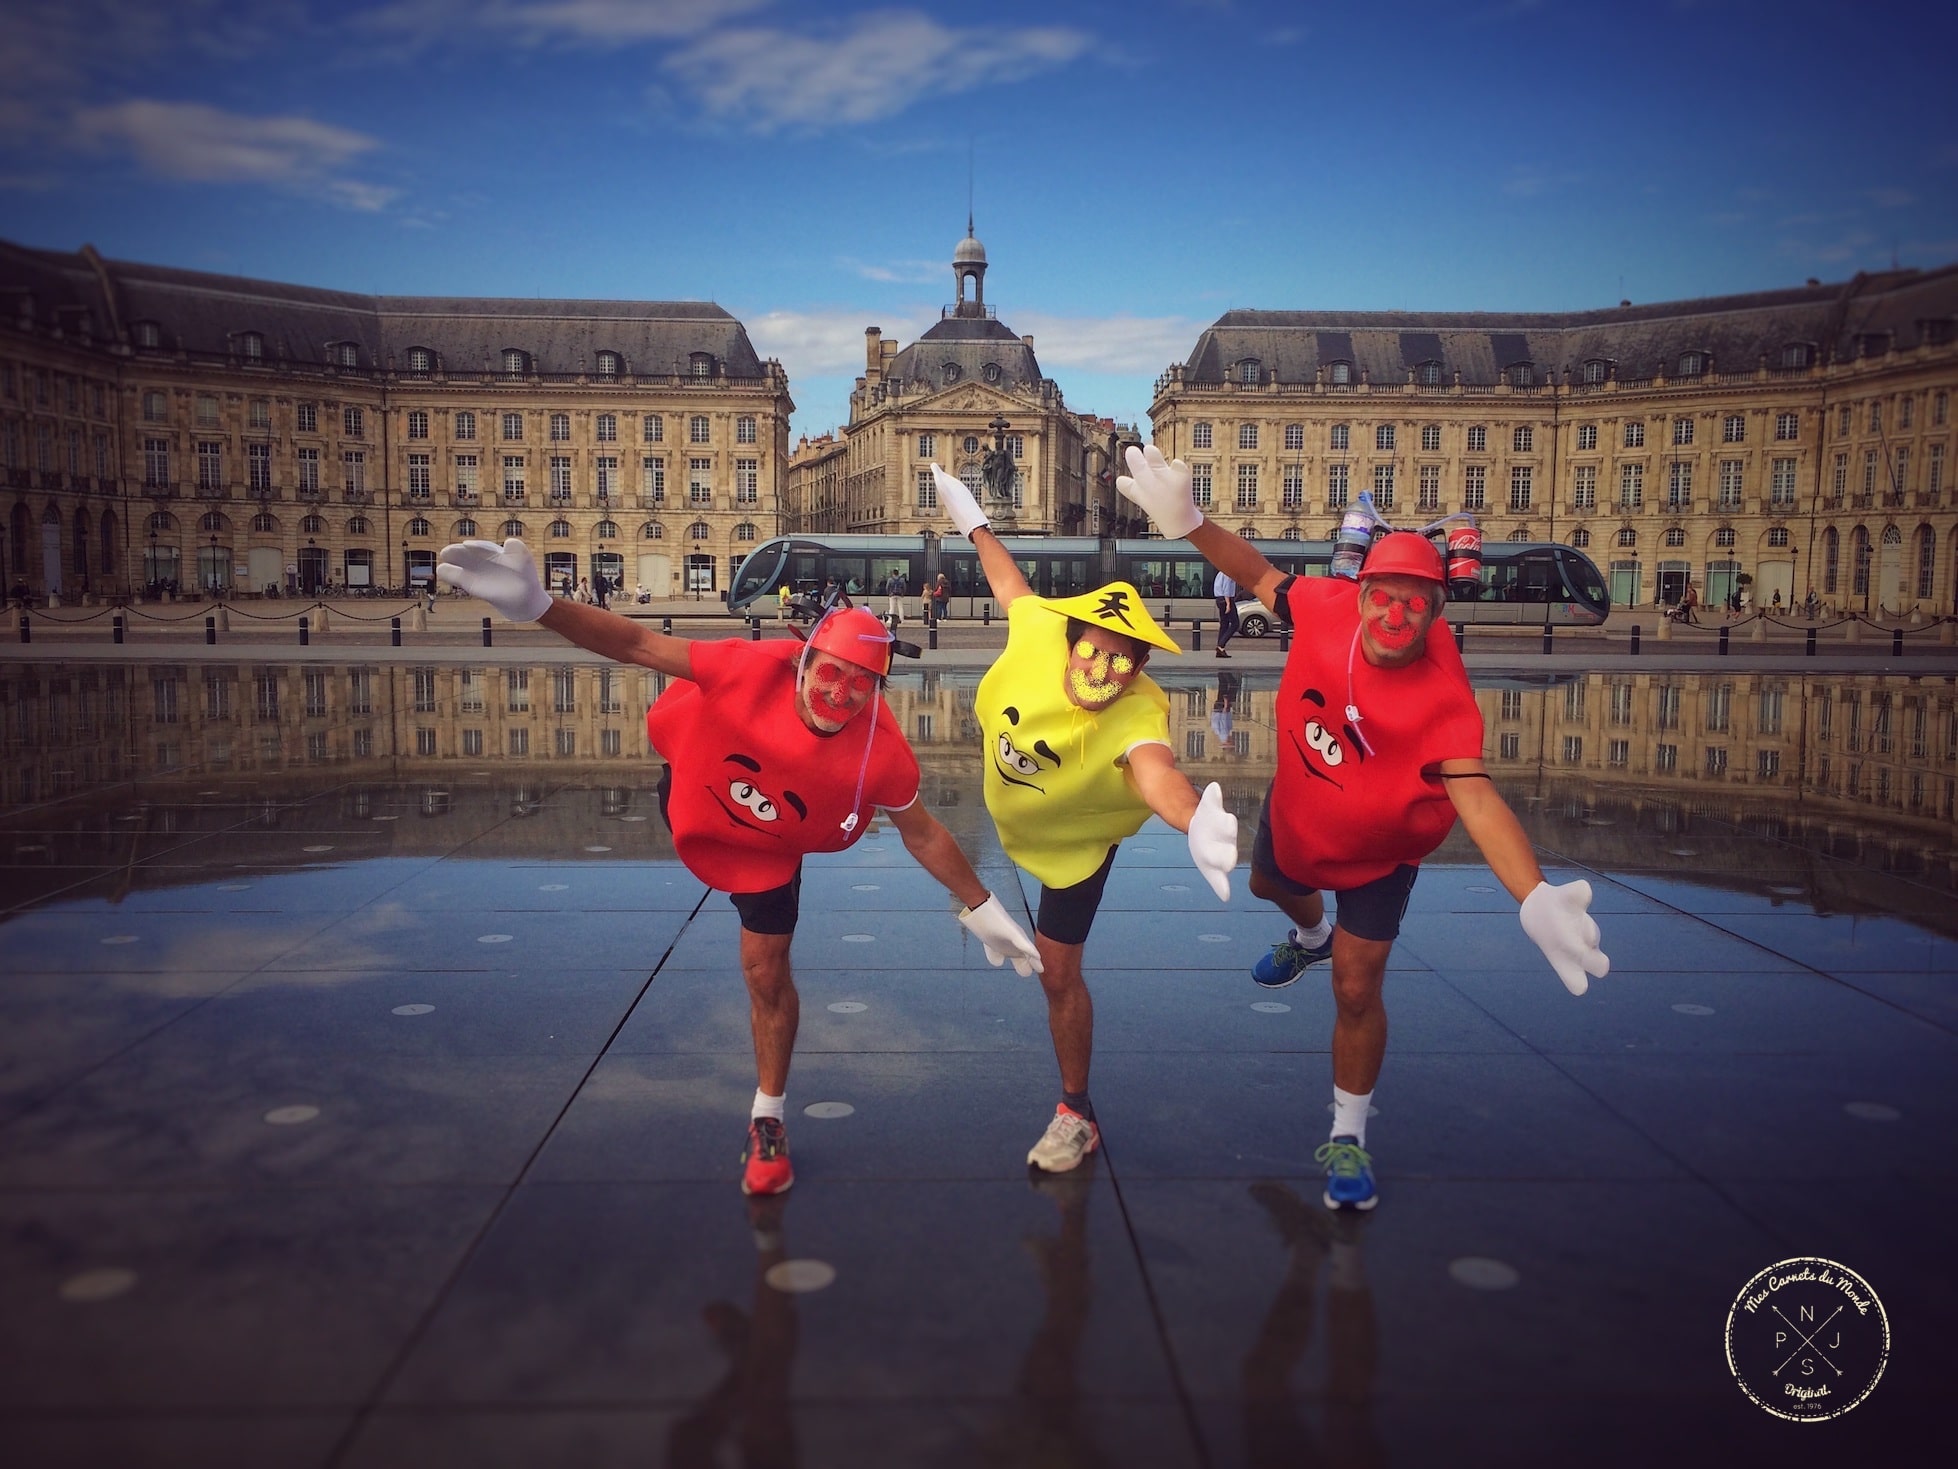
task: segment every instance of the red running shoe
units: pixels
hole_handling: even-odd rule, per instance
[[[794,1179],[784,1125],[778,1118],[762,1117],[751,1121],[742,1157],[743,1164],[742,1191],[748,1195],[773,1195],[785,1192],[792,1186]]]

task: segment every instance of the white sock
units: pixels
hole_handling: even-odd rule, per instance
[[[1334,1086],[1334,1114],[1331,1132],[1332,1137],[1351,1136],[1361,1147],[1365,1146],[1366,1124],[1372,1094],[1353,1094]]]
[[[1332,921],[1322,916],[1320,923],[1311,929],[1295,928],[1296,941],[1304,947],[1315,948],[1325,944],[1330,937],[1333,929]]]
[[[781,1096],[771,1096],[758,1088],[755,1094],[751,1110],[751,1120],[767,1117],[780,1121],[785,1118],[785,1094]]]

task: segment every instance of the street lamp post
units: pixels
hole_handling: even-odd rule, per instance
[[[214,530],[210,536],[210,548],[208,577],[210,584],[209,589],[214,599],[222,598],[222,584],[219,574],[218,544],[220,539]]]

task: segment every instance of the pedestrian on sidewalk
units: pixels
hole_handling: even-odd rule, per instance
[[[1240,621],[1236,605],[1238,597],[1237,583],[1221,570],[1216,573],[1213,583],[1213,596],[1219,617],[1218,633],[1215,648],[1215,657],[1230,658],[1226,646],[1239,629]]]

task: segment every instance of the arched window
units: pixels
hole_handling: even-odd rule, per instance
[[[162,511],[153,512],[148,518],[147,525],[148,530],[155,532],[167,532],[175,529],[175,520],[168,512]]]
[[[1281,539],[1289,541],[1296,541],[1302,539],[1300,528],[1296,526],[1289,526],[1282,532]]]
[[[737,542],[752,542],[756,540],[758,533],[757,528],[752,522],[743,522],[736,527],[735,538]]]
[[[959,381],[962,374],[960,366],[954,362],[945,362],[942,367],[942,381],[948,385]]]
[[[1677,360],[1676,375],[1683,378],[1703,375],[1707,371],[1709,356],[1702,351],[1692,350],[1681,354]]]
[[[1686,535],[1683,527],[1674,526],[1666,528],[1664,532],[1664,544],[1668,547],[1682,547],[1685,543]]]
[[[455,522],[451,534],[458,539],[475,537],[478,533],[478,525],[472,518],[462,517]]]
[[[1715,546],[1721,548],[1733,548],[1736,544],[1736,530],[1730,526],[1723,526],[1716,529],[1715,534]]]
[[[1572,547],[1580,549],[1588,548],[1591,543],[1591,533],[1586,529],[1580,528],[1572,532],[1569,543]]]
[[[1417,385],[1430,388],[1442,386],[1444,381],[1443,372],[1443,365],[1440,361],[1429,360],[1417,364],[1415,371],[1415,380]]]
[[[691,524],[688,529],[689,539],[695,541],[704,541],[710,538],[711,531],[709,525],[704,521],[697,520]]]
[[[521,520],[513,518],[505,521],[501,528],[501,534],[506,538],[516,537],[521,538],[526,534],[524,524]]]
[[[427,537],[431,532],[430,522],[424,517],[417,516],[410,519],[408,523],[407,532],[411,537]]]
[[[659,540],[664,538],[663,525],[657,521],[648,521],[642,527],[640,534],[642,539],[653,540]]]
[[[1603,359],[1589,359],[1584,362],[1582,368],[1582,382],[1587,385],[1598,385],[1606,383],[1610,376],[1611,363]]]
[[[350,535],[366,535],[371,533],[370,523],[366,517],[357,515],[349,518],[346,525],[346,532]]]
[[[252,532],[259,534],[277,534],[280,528],[277,518],[268,512],[260,511],[252,517],[250,528]]]
[[[199,522],[199,530],[203,532],[221,531],[226,529],[226,519],[221,512],[213,510],[201,515]]]
[[[1867,529],[1858,525],[1851,531],[1851,595],[1866,595],[1870,589],[1869,574],[1872,551],[1872,545]]]
[[[618,353],[611,351],[600,351],[596,358],[596,376],[602,380],[612,380],[619,376],[621,369],[621,358]]]
[[[1528,542],[1534,539],[1532,532],[1526,527],[1518,527],[1509,534],[1507,540],[1519,543]]]
[[[550,522],[548,529],[548,537],[556,539],[566,539],[572,536],[572,527],[568,521],[560,518]]]
[[[1635,548],[1638,542],[1638,532],[1634,528],[1626,527],[1617,531],[1616,545],[1622,548]]]
[[[1326,380],[1331,384],[1337,386],[1350,385],[1353,379],[1352,364],[1347,361],[1341,360],[1329,363],[1326,368]]]
[[[982,375],[985,381],[990,384],[996,384],[1001,380],[1002,370],[996,363],[986,363],[982,370]]]
[[[521,349],[507,348],[501,351],[501,368],[503,376],[507,378],[522,378],[528,370],[528,354]]]
[[[325,524],[323,518],[317,514],[309,514],[302,519],[300,529],[302,534],[314,535],[325,532]]]
[[[609,519],[602,519],[593,527],[593,536],[600,540],[620,538],[620,531],[618,525]]]

